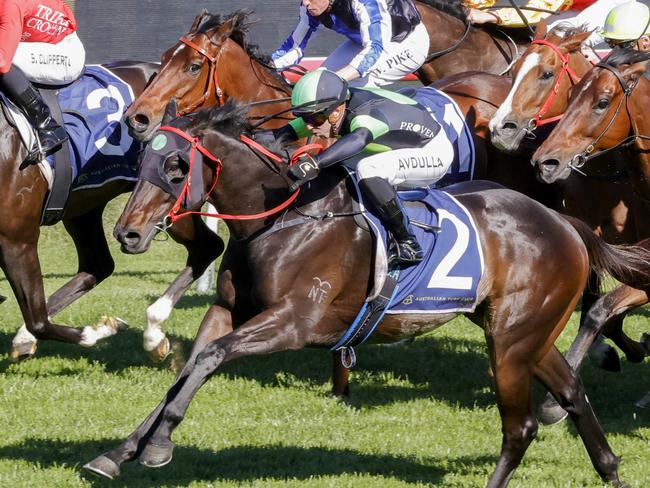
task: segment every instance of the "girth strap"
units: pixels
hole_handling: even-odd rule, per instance
[[[70,192],[72,181],[72,170],[70,160],[70,150],[69,143],[67,140],[54,154],[55,165],[54,170],[54,178],[51,189],[48,193],[42,212],[41,221],[41,225],[53,225],[60,221],[64,216],[65,208]],[[58,90],[40,88],[39,90],[43,98],[49,107],[52,117],[64,128],[63,115],[58,100]]]

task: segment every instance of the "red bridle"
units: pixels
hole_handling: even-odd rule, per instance
[[[179,116],[188,114],[194,111],[198,107],[208,100],[213,85],[214,87],[215,95],[219,105],[223,105],[224,101],[224,94],[219,85],[217,70],[217,62],[222,49],[220,49],[216,56],[212,56],[203,48],[186,37],[181,37],[180,41],[196,51],[205,57],[209,64],[209,71],[205,91],[202,97],[195,103],[178,114]],[[210,82],[214,80],[214,85]]]
[[[559,91],[560,86],[565,74],[568,74],[572,84],[576,84],[580,78],[569,65],[570,59],[570,53],[564,54],[557,46],[546,40],[540,39],[533,40],[531,44],[542,45],[550,47],[562,62],[562,68],[557,78],[557,80],[551,92],[536,117],[529,121],[529,129],[533,129],[536,127],[560,120],[564,114],[543,119],[543,117],[552,105]]]
[[[201,144],[200,140],[175,127],[169,126],[161,126],[158,131],[165,131],[174,133],[191,143],[188,177],[180,194],[167,216],[172,224],[181,218],[192,214],[230,220],[252,220],[264,218],[275,214],[283,210],[293,203],[299,194],[301,189],[296,190],[286,201],[271,209],[257,214],[237,215],[191,211],[179,212],[185,196],[189,195],[192,177],[192,171],[197,151],[201,152],[204,156],[215,163],[215,173],[213,182],[207,194],[211,194],[217,184],[223,164],[221,160]],[[240,140],[254,149],[276,162],[283,162],[282,158],[244,135],[240,135]],[[295,152],[300,154],[308,150],[322,148],[322,146],[311,144],[300,148]],[[294,154],[290,164],[294,163],[298,156]],[[167,229],[171,224],[162,226]]]

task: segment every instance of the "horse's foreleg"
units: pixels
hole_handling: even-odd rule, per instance
[[[83,466],[88,470],[106,477],[111,478],[120,475],[120,465],[137,458],[150,436],[150,431],[155,424],[160,421],[160,415],[166,403],[166,399],[163,400],[128,438],[118,447],[99,456]],[[206,345],[232,331],[232,319],[229,311],[217,305],[212,305],[203,319],[196,336],[187,362],[179,374],[178,378],[186,377],[198,354],[204,349]]]
[[[601,335],[590,341],[589,357],[597,363],[599,367],[606,370],[615,372],[620,371],[621,367],[620,360],[615,349],[604,341]],[[601,284],[600,277],[594,271],[590,271],[587,285],[583,293],[582,298],[580,322],[580,327],[578,335],[586,334],[585,339],[587,339],[589,329],[584,328],[585,322],[592,307],[600,298],[599,292]],[[574,365],[569,361],[572,366]]]
[[[560,404],[569,414],[575,424],[577,430],[584,443],[593,465],[603,480],[618,485],[619,481],[617,471],[619,459],[612,451],[606,439],[603,431],[587,398],[581,381],[577,374],[569,366],[556,348],[554,346],[537,365],[535,369],[535,375],[549,390]]]
[[[333,364],[332,371],[332,380],[333,384],[332,391],[332,395],[336,397],[349,397],[349,380],[350,370],[342,365],[342,355],[341,351],[336,351],[332,353]]]
[[[212,262],[223,252],[224,248],[223,240],[206,226],[202,219],[196,217],[183,221],[179,221],[178,225],[169,230],[173,239],[186,247],[188,255],[186,267],[179,274],[161,297],[148,307],[146,312],[147,320],[147,326],[143,336],[143,347],[151,359],[157,362],[163,361],[170,352],[170,343],[162,329],[163,322],[167,320],[176,304],[189,288],[193,282],[201,276]]]
[[[565,358],[574,371],[578,371],[585,356],[590,349],[595,338],[599,336],[600,332],[607,328],[616,329],[622,326],[623,315],[632,308],[640,306],[648,302],[648,297],[646,292],[629,287],[625,285],[621,285],[601,298],[593,304],[585,315],[584,320],[581,324],[578,335],[572,344]],[[556,423],[566,418],[567,412],[563,410],[549,392],[546,400],[540,407],[538,414],[540,421],[548,425]],[[632,341],[641,349],[646,350],[642,344]]]
[[[605,305],[610,309],[608,314],[602,313],[604,322],[603,331],[604,335],[614,341],[617,346],[624,352],[628,361],[636,363],[641,362],[648,354],[648,349],[644,343],[635,341],[628,337],[623,330],[623,320],[626,313],[630,310],[648,303],[648,295],[647,291],[635,289],[624,285],[620,285],[608,295],[612,298]],[[614,306],[608,304],[614,302]]]
[[[192,363],[188,362],[186,374],[181,375],[166,395],[166,403],[161,413],[159,421],[155,424],[148,443],[140,455],[140,461],[143,465],[154,467],[165,465],[171,460],[174,445],[171,438],[173,431],[183,419],[190,402],[199,389],[222,364],[238,357],[270,353],[290,349],[299,349],[305,346],[306,329],[296,327],[290,311],[285,307],[266,310],[229,334],[208,344],[196,357]]]

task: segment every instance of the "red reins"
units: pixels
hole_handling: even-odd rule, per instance
[[[168,216],[172,223],[184,217],[192,214],[230,220],[252,220],[264,218],[275,214],[289,207],[296,199],[300,193],[300,189],[296,190],[287,200],[271,209],[260,213],[244,215],[236,215],[195,211],[179,212],[184,197],[189,194],[191,185],[193,167],[197,150],[207,158],[215,163],[215,174],[213,182],[207,194],[209,195],[216,187],[223,164],[221,160],[201,144],[199,138],[191,136],[178,128],[170,126],[161,126],[159,130],[174,133],[191,143],[191,147],[188,176],[182,191],[169,213]],[[240,140],[252,148],[277,162],[283,162],[282,158],[248,137],[241,135]],[[309,144],[298,149],[291,158],[290,165],[294,163],[299,155],[309,150],[323,148],[318,144]]]
[[[557,46],[546,40],[540,39],[534,41],[530,44],[543,45],[551,48],[562,62],[562,69],[552,90],[536,117],[529,121],[529,126],[532,130],[536,127],[560,120],[564,114],[543,119],[543,117],[552,105],[559,91],[560,85],[565,75],[568,74],[572,84],[576,83],[581,79],[569,65],[570,59],[570,53],[564,54]]]

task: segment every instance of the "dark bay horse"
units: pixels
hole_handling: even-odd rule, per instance
[[[430,40],[429,53],[430,60],[417,71],[417,75],[422,83],[426,85],[450,75],[473,70],[499,74],[507,72],[511,64],[526,48],[530,41],[527,31],[520,29],[503,29],[495,25],[468,25],[467,12],[461,0],[417,0],[415,4],[428,31]],[[445,52],[441,55],[435,54]]]
[[[0,125],[3,135],[3,154],[0,166],[0,179],[3,185],[2,212],[5,216],[0,225],[0,264],[17,298],[25,323],[14,340],[10,357],[18,359],[30,356],[36,351],[36,339],[51,339],[88,346],[117,332],[115,323],[80,329],[53,323],[50,318],[92,289],[113,273],[114,265],[102,226],[102,214],[107,203],[117,196],[131,190],[134,186],[132,181],[114,180],[98,188],[86,189],[71,192],[63,224],[74,242],[78,257],[78,271],[69,281],[51,295],[46,302],[37,248],[40,231],[40,216],[48,188],[47,183],[37,166],[21,167],[26,151],[17,132],[7,120],[3,112],[0,116]],[[198,277],[224,248],[222,240],[209,230],[200,219],[190,219],[174,230],[173,237],[188,249],[188,266],[177,280],[185,276]],[[135,93],[140,93],[159,68],[156,64],[146,63],[123,62],[106,65],[108,69],[131,85]]]
[[[647,119],[647,108],[650,101],[650,83],[648,79],[650,55],[632,50],[616,50],[604,62],[592,69],[575,88],[565,116],[547,139],[534,154],[533,163],[543,181],[551,182],[566,178],[571,171],[571,166],[579,166],[585,173],[608,171],[608,151],[621,146],[634,190],[639,197],[640,214],[646,217],[639,222],[640,226],[647,225],[647,216],[650,211],[650,167],[649,146],[650,124]],[[647,288],[638,290],[624,285],[609,294],[608,298],[600,301],[600,305],[593,313],[592,330],[616,330],[621,327],[625,312],[634,306],[644,305],[647,301]],[[626,353],[629,361],[640,362],[649,352],[647,346],[617,335],[613,339],[619,338],[630,353]],[[551,417],[557,415],[557,407],[547,405]],[[582,358],[576,353],[576,361]]]
[[[521,194],[491,183],[475,181],[456,185],[452,193],[469,210],[477,225],[486,268],[478,288],[480,306],[467,316],[485,331],[503,429],[502,452],[488,487],[505,487],[537,432],[537,423],[530,404],[533,377],[542,382],[571,414],[598,474],[605,480],[618,485],[618,458],[613,454],[586,397],[581,382],[553,344],[567,322],[583,290],[590,265],[609,272],[624,282],[646,281],[649,277],[638,272],[649,255],[606,244],[581,223],[564,217]],[[306,347],[329,347],[337,341],[364,302],[371,277],[372,237],[350,218],[334,218],[310,222],[263,235],[273,222],[272,218],[227,221],[231,236],[219,273],[217,298],[202,321],[189,360],[162,402],[124,443],[85,465],[86,469],[111,478],[120,474],[120,464],[137,459],[146,466],[162,466],[171,461],[173,448],[171,434],[183,418],[194,394],[222,364],[240,357]],[[206,156],[202,169],[204,195],[222,212],[230,214],[264,212],[290,198],[285,166],[267,161],[238,138],[248,130],[245,112],[229,101],[222,107],[200,113],[183,131]],[[141,178],[114,232],[126,248],[141,250],[149,245],[157,227],[175,204],[176,198]],[[302,212],[314,215],[349,213],[353,207],[345,175],[338,168],[323,172],[316,184],[303,191],[284,217],[290,219]],[[383,321],[375,332],[374,341],[390,342],[430,330],[452,319],[457,313],[435,315],[393,315]],[[148,148],[142,164],[174,186],[185,182],[193,156],[177,151],[155,154]],[[315,276],[330,282],[332,291],[321,304],[308,297]],[[165,137],[182,142],[180,135],[167,132]]]

